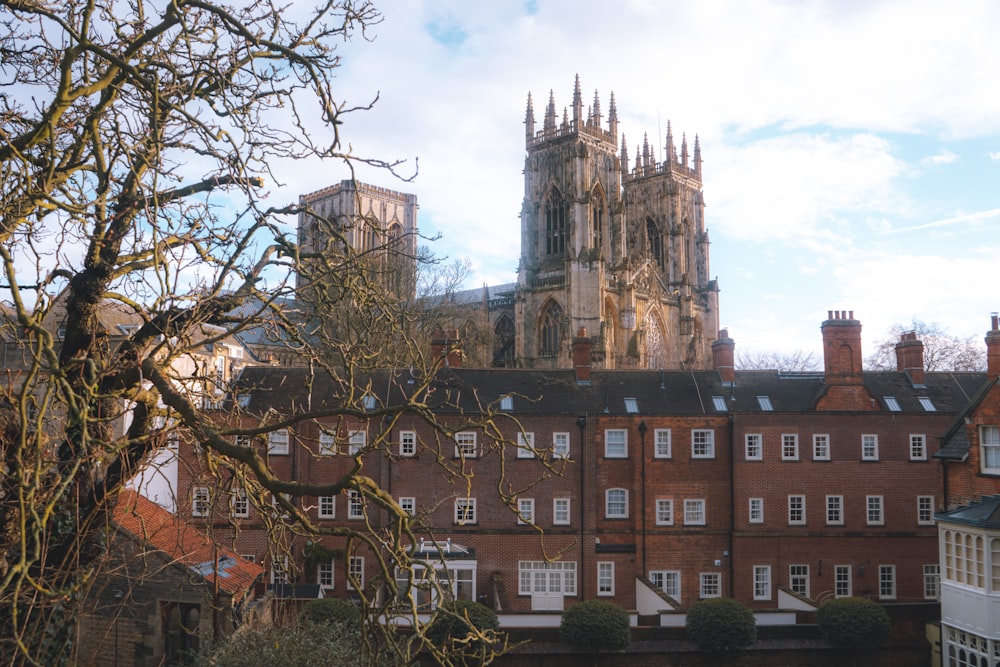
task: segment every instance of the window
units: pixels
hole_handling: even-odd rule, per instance
[[[809,565],[803,564],[793,564],[789,566],[789,588],[794,592],[807,597],[809,596]]]
[[[335,518],[335,496],[320,496],[318,499],[318,518],[325,519],[331,519]]]
[[[352,456],[357,454],[363,450],[367,444],[367,432],[362,430],[354,430],[349,431],[348,448],[348,454]]]
[[[788,495],[788,521],[789,525],[802,525],[806,523],[805,506],[805,496],[801,495]]]
[[[873,434],[862,435],[862,460],[874,461],[879,459],[878,450],[878,436]]]
[[[557,356],[560,350],[562,336],[561,327],[561,323],[563,312],[561,307],[556,302],[549,302],[548,306],[544,309],[544,314],[541,321],[539,335],[539,354],[543,357],[548,357]]]
[[[933,513],[934,507],[934,496],[917,496],[917,523],[920,525],[934,525]]]
[[[336,449],[335,436],[331,433],[321,432],[319,438],[319,454],[322,456],[332,456],[336,454]]]
[[[910,460],[926,460],[927,458],[926,436],[923,434],[910,434]]]
[[[570,498],[553,498],[553,525],[570,525]]]
[[[632,414],[639,412],[637,398],[624,398],[625,412]]]
[[[684,525],[704,525],[706,522],[705,499],[684,499]]]
[[[757,396],[756,398],[759,406],[762,411],[773,411],[773,405],[771,399],[767,396]]]
[[[718,412],[726,412],[728,409],[728,407],[724,396],[714,395],[713,394],[712,399],[714,409]]]
[[[830,460],[830,442],[828,434],[814,434],[813,439],[813,460]]]
[[[477,522],[476,513],[476,498],[457,498],[455,501],[455,523],[459,525],[474,524]]]
[[[879,599],[896,599],[895,565],[879,565]]]
[[[249,500],[244,489],[237,489],[233,492],[232,501],[232,516],[235,518],[249,518]]]
[[[714,430],[692,430],[692,458],[714,458]]]
[[[517,457],[520,458],[535,458],[534,441],[534,432],[519,432],[516,437]]]
[[[866,521],[868,525],[884,525],[883,506],[883,495],[866,496],[867,517]]]
[[[566,206],[563,202],[562,196],[558,189],[553,188],[546,199],[544,205],[545,227],[545,255],[561,255],[565,252],[566,228]]]
[[[798,434],[782,434],[782,460],[798,460],[799,456],[798,443]]]
[[[700,598],[713,598],[721,596],[721,573],[700,573]]]
[[[477,445],[476,447],[477,433],[470,431],[455,433],[454,438],[456,443],[455,452],[455,457],[468,458],[475,458],[477,455]]]
[[[348,519],[357,520],[364,518],[364,509],[361,494],[355,490],[350,490],[348,493]]]
[[[271,568],[270,575],[272,584],[288,584],[288,564],[286,559],[274,559],[271,564]]]
[[[597,592],[599,596],[613,596],[615,591],[614,582],[614,562],[597,562]]]
[[[762,460],[762,434],[745,434],[745,458],[748,460]]]
[[[763,498],[749,498],[749,513],[748,515],[750,523],[764,523],[764,509]]]
[[[753,600],[771,600],[771,567],[758,565],[753,567]]]
[[[623,429],[605,429],[605,458],[627,458],[627,431]]]
[[[614,488],[606,490],[606,518],[627,518],[628,514],[627,509],[627,500],[628,494],[626,489],[618,488]]]
[[[209,489],[206,487],[194,487],[192,490],[192,508],[191,513],[192,517],[208,517],[210,508],[210,500]]]
[[[289,452],[289,433],[287,429],[279,429],[268,434],[268,454],[275,455],[287,455]]]
[[[926,396],[918,396],[917,399],[922,408],[927,412],[936,412],[936,407],[931,398]]]
[[[553,435],[553,458],[565,459],[569,457],[570,451],[570,434],[567,432],[555,432]]]
[[[985,565],[986,561],[985,548],[985,540],[983,536],[945,529],[943,537],[944,556],[942,562],[946,568],[943,574],[945,580],[985,590]],[[1000,540],[993,539],[990,546],[994,562],[1000,563]],[[1000,590],[1000,581],[993,579],[994,590]]]
[[[407,515],[414,516],[416,512],[415,505],[415,497],[401,497],[397,500],[401,510],[403,510]]]
[[[673,499],[656,499],[656,518],[655,520],[657,525],[673,525]]]
[[[362,397],[362,406],[365,411],[372,411],[376,409],[377,405],[377,400],[375,396],[370,394],[367,394]]]
[[[650,582],[656,587],[661,589],[667,595],[679,602],[681,601],[681,588],[680,584],[681,576],[681,571],[650,571],[649,576]]]
[[[333,559],[321,562],[317,565],[317,583],[324,589],[333,589],[335,580],[334,575],[334,567],[335,563]]]
[[[901,410],[900,404],[899,404],[897,399],[893,396],[883,396],[883,399],[888,410],[893,412],[897,412]]]
[[[251,446],[252,442],[252,438],[247,435],[236,435],[233,439],[233,444],[238,447],[247,448]]]
[[[399,455],[405,457],[410,457],[416,455],[416,435],[415,431],[400,431],[399,436]]]
[[[844,521],[844,507],[843,496],[837,495],[826,496],[826,521],[827,525],[843,525]]]
[[[671,458],[672,454],[671,449],[671,429],[655,429],[654,434],[654,458]]]
[[[349,557],[348,572],[348,588],[352,590],[361,589],[364,585],[364,557],[356,556]]]
[[[852,588],[852,565],[835,565],[834,575],[835,577],[835,589],[834,591],[835,597],[851,597],[853,593]]]
[[[568,561],[557,561],[553,562],[539,561],[520,561],[518,565],[519,583],[518,589],[519,595],[528,595],[550,593],[560,593],[564,595],[576,595],[576,579],[577,563]]]
[[[513,396],[509,395],[505,395],[500,400],[500,410],[509,412],[513,410]]]
[[[534,524],[535,520],[534,515],[534,511],[535,507],[533,498],[519,498],[517,506],[518,514],[517,523],[523,525]]]
[[[994,473],[1000,473],[1000,427],[996,426],[980,426],[980,439],[982,455],[981,458],[981,467],[983,472]]]
[[[936,563],[934,564],[923,564],[924,598],[928,600],[936,600],[940,598],[940,565]]]

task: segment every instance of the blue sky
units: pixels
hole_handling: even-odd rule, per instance
[[[431,246],[437,254],[473,260],[469,287],[514,281],[518,257],[526,97],[531,91],[537,113],[553,90],[558,109],[571,103],[574,75],[579,74],[586,104],[598,90],[605,112],[613,90],[630,153],[646,134],[657,143],[670,119],[676,137],[700,135],[707,223],[711,240],[711,271],[721,285],[721,320],[741,350],[820,351],[819,326],[829,310],[853,310],[862,323],[866,356],[891,325],[916,318],[940,324],[956,335],[982,337],[1000,303],[996,278],[1000,230],[1000,91],[995,82],[1000,43],[991,32],[1000,22],[1000,3],[905,0],[802,2],[794,0],[699,1],[623,0],[615,3],[574,0],[468,2],[464,0],[388,0],[377,3],[385,21],[344,48],[337,94],[354,105],[380,97],[373,110],[348,116],[341,132],[356,155],[419,160],[419,175],[409,184],[368,168],[357,171],[360,179],[419,195],[421,232],[443,237]],[[294,197],[349,177],[344,167],[291,164],[277,195]]]

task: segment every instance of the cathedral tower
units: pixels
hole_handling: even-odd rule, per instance
[[[578,76],[570,109],[557,116],[554,94],[550,93],[539,130],[536,125],[532,99],[529,93],[525,122],[526,130],[525,190],[521,216],[521,250],[515,311],[517,364],[527,367],[571,368],[571,339],[582,327],[591,338],[594,366],[609,368],[710,368],[711,346],[718,334],[718,287],[709,277],[709,240],[704,225],[700,147],[696,137],[691,157],[685,137],[678,157],[669,125],[663,161],[658,161],[656,151],[645,139],[630,170],[624,136],[619,149],[617,108],[612,93],[605,126],[598,94],[585,111]]]

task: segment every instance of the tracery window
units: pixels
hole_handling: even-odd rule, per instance
[[[498,318],[494,329],[493,352],[493,356],[492,367],[513,367],[514,361],[515,326],[513,320],[508,314],[505,313]]]
[[[566,219],[566,206],[558,189],[553,188],[545,202],[545,254],[549,256],[562,255],[565,251]]]
[[[665,268],[664,264],[663,245],[663,238],[657,225],[651,218],[647,218],[646,225],[648,248],[650,253],[661,270]]]
[[[606,208],[604,200],[599,191],[595,191],[592,197],[591,214],[591,222],[592,226],[591,233],[591,247],[595,249],[601,249],[603,241],[603,232],[606,222],[605,218],[606,214]]]
[[[554,356],[558,355],[562,336],[561,331],[562,308],[555,302],[550,302],[544,311],[541,320],[539,332],[539,352],[540,356]]]

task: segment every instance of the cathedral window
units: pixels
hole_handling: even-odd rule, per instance
[[[566,207],[558,190],[553,189],[545,202],[545,255],[562,255],[565,251],[566,219]]]
[[[559,352],[561,337],[561,327],[562,309],[557,303],[551,302],[545,309],[541,319],[539,335],[539,350],[540,356],[556,356]]]
[[[492,365],[495,367],[514,367],[514,361],[515,327],[513,320],[508,314],[504,313],[498,318],[494,330],[493,353],[493,360]]]
[[[591,237],[591,247],[595,249],[601,248],[603,241],[603,230],[605,226],[605,205],[603,199],[599,193],[595,192],[592,201],[591,220],[592,224]]]
[[[650,253],[661,270],[664,269],[663,242],[662,236],[658,227],[652,219],[647,219],[646,223],[648,247]]]

